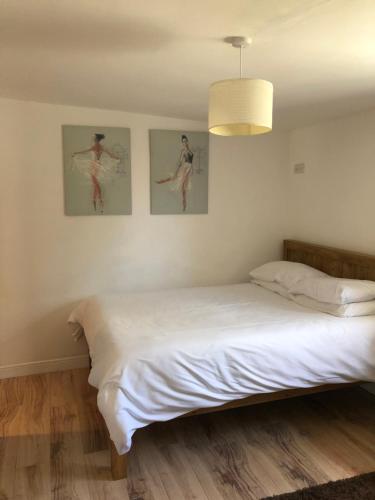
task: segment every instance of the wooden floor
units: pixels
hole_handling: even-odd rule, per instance
[[[375,397],[359,388],[317,395],[184,419],[153,425],[136,433],[129,466],[129,479],[115,482],[110,481],[109,455],[101,418],[96,409],[95,391],[87,385],[87,370],[83,369],[0,381],[0,500],[13,499],[88,499],[177,500],[184,499],[213,500],[256,499],[370,471],[375,470]]]

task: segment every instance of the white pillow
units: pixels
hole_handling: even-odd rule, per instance
[[[325,277],[321,278],[309,278],[298,281],[290,288],[290,292],[294,294],[302,294],[318,301],[333,304],[346,304],[356,302],[360,302],[371,301],[375,299],[375,282],[371,281]]]
[[[259,280],[252,280],[252,283],[254,283],[264,288],[280,295],[286,298],[291,299],[291,296],[285,287],[275,282],[270,282]]]
[[[356,302],[348,304],[332,304],[318,301],[303,295],[295,295],[290,298],[298,304],[308,308],[340,317],[353,317],[375,315],[375,300],[363,302]]]
[[[319,277],[326,277],[326,274],[318,270],[304,264],[286,261],[277,261],[273,262],[267,263],[251,271],[249,276],[253,279],[282,284],[289,292],[292,286],[299,281],[306,278]]]

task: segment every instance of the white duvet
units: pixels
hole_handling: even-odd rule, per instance
[[[181,289],[144,293],[98,296],[82,302],[71,314],[69,321],[78,323],[83,327],[89,346],[92,364],[89,382],[98,389],[98,404],[119,454],[130,450],[132,435],[136,430],[153,422],[168,420],[195,409],[217,406],[226,402],[259,393],[269,393],[286,389],[308,387],[329,383],[341,383],[360,380],[375,381],[375,317],[339,318],[305,308],[254,284],[247,283],[227,286]]]

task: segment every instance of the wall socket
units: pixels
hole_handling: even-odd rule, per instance
[[[306,168],[304,163],[295,163],[293,167],[294,174],[304,174],[305,172],[305,168]]]

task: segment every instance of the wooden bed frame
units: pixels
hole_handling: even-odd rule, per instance
[[[336,277],[355,279],[366,279],[375,281],[375,256],[308,243],[294,240],[284,240],[284,260],[303,263]],[[217,407],[196,410],[178,418],[183,418],[195,415],[208,413],[279,400],[331,390],[343,389],[363,382],[359,381],[351,384],[332,384],[319,386],[306,389],[296,389],[280,391],[275,393],[254,395],[243,399],[233,401]],[[128,454],[122,455],[118,454],[111,439],[109,439],[111,452],[111,465],[112,479],[117,480],[127,478],[127,470]]]

